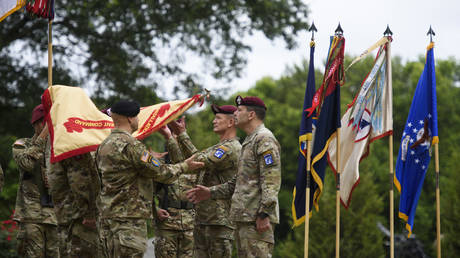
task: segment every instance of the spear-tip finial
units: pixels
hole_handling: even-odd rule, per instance
[[[338,36],[343,36],[343,29],[341,28],[340,21],[335,31],[335,35]]]
[[[430,24],[429,32],[428,30],[427,35],[430,35],[430,42],[433,42],[432,37],[436,35],[431,26]]]
[[[317,29],[314,23],[314,21],[313,21],[309,29],[307,30],[312,32],[312,35],[311,40],[314,41],[314,33],[317,32]]]
[[[385,30],[383,34],[385,35],[383,36],[392,36],[393,34],[389,27],[388,23],[386,29],[387,30]]]

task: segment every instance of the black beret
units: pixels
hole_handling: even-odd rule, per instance
[[[259,98],[254,96],[246,97],[244,98],[239,95],[238,95],[235,100],[237,106],[243,105],[244,106],[256,106],[264,108],[265,110],[267,109],[263,101]]]
[[[125,100],[120,100],[111,107],[110,112],[114,113],[128,117],[134,117],[138,115],[140,111],[140,106],[138,102]]]
[[[220,113],[227,114],[233,114],[237,109],[236,107],[232,105],[228,105],[218,106],[212,103],[211,108],[214,114]]]

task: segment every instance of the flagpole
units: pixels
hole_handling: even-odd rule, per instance
[[[437,243],[437,257],[440,258],[441,256],[441,235],[440,230],[441,232],[440,213],[440,191],[439,184],[440,180],[439,163],[439,146],[437,142],[434,144],[435,150],[435,162],[436,184],[436,221]],[[431,24],[428,33],[426,34],[430,36],[430,41],[432,44],[433,40],[432,37],[435,36],[435,32],[432,29]]]
[[[336,138],[336,143],[337,147],[336,154],[336,258],[340,258],[340,134],[341,128],[339,127],[336,132],[337,133]],[[338,37],[342,37],[343,35],[343,29],[341,28],[340,21],[335,31],[335,36]]]
[[[394,258],[394,191],[393,182],[394,178],[393,143],[393,134],[389,134],[389,151],[388,149],[389,154],[389,204],[390,212],[389,216],[390,222],[390,258]],[[387,44],[386,42],[386,80],[388,84],[389,90],[392,91],[392,80],[391,76],[392,72],[391,67],[391,38]],[[389,38],[393,35],[388,25],[383,35]],[[393,96],[389,96],[390,98]]]
[[[306,170],[307,174],[306,179],[306,196],[305,221],[304,225],[305,229],[304,238],[304,258],[308,257],[309,235],[309,228],[310,212],[309,214],[310,206],[310,188],[311,158],[311,140],[307,140],[306,142],[307,150],[307,157]]]
[[[441,237],[440,233],[441,229],[440,216],[440,194],[439,181],[440,177],[439,168],[439,146],[437,142],[435,145],[435,162],[436,182],[436,218],[437,238],[437,258],[441,258]]]
[[[53,67],[52,60],[52,55],[53,57],[52,48],[52,20],[49,20],[48,25],[48,87],[51,87],[52,85],[52,65]]]

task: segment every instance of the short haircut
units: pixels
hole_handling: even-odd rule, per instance
[[[259,120],[264,121],[266,115],[266,111],[265,108],[257,106],[246,106],[248,112],[253,111],[254,111],[258,119],[261,119]]]

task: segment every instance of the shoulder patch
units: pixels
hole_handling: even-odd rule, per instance
[[[148,151],[144,151],[141,156],[140,159],[142,161],[146,163],[149,162],[150,154]]]
[[[150,163],[157,167],[161,166],[160,165],[160,162],[156,159],[157,158],[151,157],[151,159]]]
[[[25,146],[25,141],[22,139],[17,139],[13,144],[13,145],[20,146]]]
[[[274,164],[273,156],[271,151],[267,151],[263,153],[263,156],[266,167],[267,166]]]
[[[228,150],[228,148],[222,145],[220,146],[216,149],[214,153],[214,157],[218,158],[216,159],[221,159]]]

